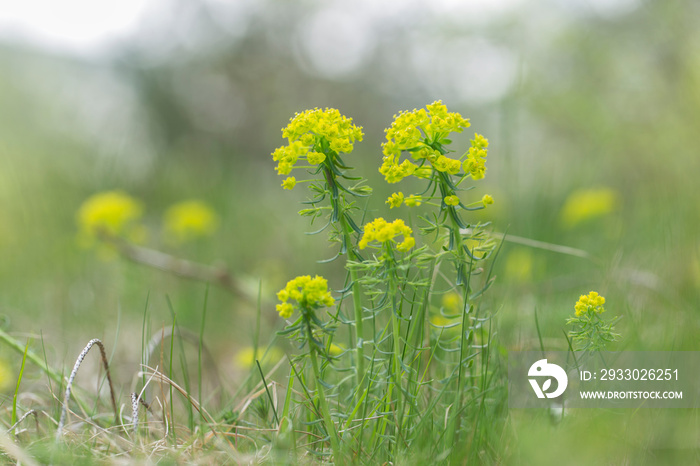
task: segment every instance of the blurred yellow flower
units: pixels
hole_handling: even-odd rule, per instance
[[[493,240],[489,239],[479,238],[481,239],[468,238],[464,240],[464,245],[471,251],[471,255],[478,259],[482,259],[489,253],[493,250],[496,244]]]
[[[443,308],[453,314],[459,314],[461,310],[461,306],[462,298],[457,292],[451,292],[443,295],[441,302]]]
[[[256,359],[260,361],[261,365],[278,362],[283,357],[284,353],[280,348],[273,346],[268,349],[262,348],[258,348],[257,355],[252,347],[247,347],[243,348],[236,353],[234,357],[235,365],[241,369],[247,369],[254,365]]]
[[[341,345],[333,343],[331,343],[329,350],[329,354],[333,356],[338,356],[342,354],[345,350],[345,348]]]
[[[0,393],[5,391],[11,387],[16,383],[17,376],[13,373],[10,365],[5,359],[0,359]]]
[[[565,202],[560,214],[560,220],[562,225],[566,228],[572,228],[586,221],[596,218],[608,215],[616,210],[619,205],[619,194],[615,190],[608,188],[594,188],[596,189],[579,190],[575,191],[569,195]]]
[[[505,276],[509,279],[517,282],[524,283],[530,281],[533,276],[533,259],[531,251],[529,249],[519,248],[512,251],[507,257],[505,263]]]
[[[452,332],[459,329],[461,326],[461,320],[458,318],[448,318],[440,314],[435,314],[429,317],[430,324],[438,330],[442,328],[449,327],[444,330],[447,332]]]
[[[77,221],[79,225],[81,242],[86,246],[91,246],[101,234],[122,237],[137,242],[144,237],[144,228],[138,224],[143,212],[142,203],[121,191],[110,191],[96,194],[85,200],[77,212]]]
[[[217,214],[206,204],[197,200],[189,200],[175,204],[168,209],[165,214],[164,227],[166,237],[173,242],[180,244],[195,238],[199,237],[212,235],[218,227],[219,221]]]

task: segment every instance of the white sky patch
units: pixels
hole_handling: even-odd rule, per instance
[[[311,65],[330,77],[347,74],[360,64],[370,51],[373,38],[364,36],[372,33],[373,25],[377,21],[398,22],[404,16],[412,17],[426,8],[434,13],[450,15],[462,21],[481,23],[511,11],[524,0],[359,0],[355,3],[323,0],[325,8],[313,14],[307,21],[308,30],[300,38]],[[0,40],[19,40],[50,49],[80,54],[95,54],[119,39],[132,36],[143,19],[167,8],[170,2],[162,0],[0,0]],[[247,27],[247,19],[254,11],[273,6],[260,0],[205,0],[205,4],[215,6],[214,20],[231,33],[238,36],[243,35]],[[617,5],[637,2],[640,0],[610,0]],[[601,4],[608,0],[592,0],[594,4]]]
[[[506,95],[514,83],[517,75],[517,56],[507,48],[495,44],[482,37],[475,36],[456,39],[425,37],[415,42],[419,45],[411,50],[411,60],[415,74],[431,93],[438,95],[453,95],[463,101],[474,104],[483,104],[495,101]]]
[[[354,14],[352,9],[345,9],[330,7],[314,14],[299,26],[298,34],[304,54],[315,71],[322,76],[334,78],[350,74],[357,69],[367,59],[373,48],[374,40],[371,30],[362,18]]]
[[[460,21],[465,21],[471,23],[482,23],[500,16],[511,11],[520,4],[523,0],[432,0],[425,2],[434,12],[444,14],[457,15]]]
[[[640,2],[639,0],[588,0],[588,4],[600,15],[607,18],[613,18],[630,13],[638,7]]]
[[[127,36],[134,30],[145,6],[150,0],[0,0],[0,37],[4,39],[19,39],[33,43],[45,48],[63,50],[79,54],[94,53],[116,39]]]

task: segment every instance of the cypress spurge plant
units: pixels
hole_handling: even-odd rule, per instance
[[[595,291],[591,291],[589,294],[580,296],[574,307],[575,311],[575,316],[568,319],[567,324],[573,327],[568,334],[575,351],[587,351],[592,352],[605,350],[606,345],[619,339],[621,335],[614,331],[614,324],[622,318],[618,316],[608,320],[604,319],[602,315],[605,311],[604,306],[606,299]]]
[[[453,156],[451,135],[469,127],[469,121],[457,113],[451,113],[439,100],[423,109],[399,113],[387,130],[380,172],[390,184],[414,176],[424,183],[420,191],[407,196],[397,191],[385,201],[392,208],[407,207],[419,210],[421,245],[416,241],[415,228],[401,219],[376,218],[360,228],[354,218],[356,197],[372,194],[362,178],[349,175],[350,169],[340,156],[352,152],[354,143],[362,139],[362,130],[334,109],[316,109],[297,114],[282,132],[289,142],[272,153],[279,175],[289,175],[293,169],[305,169],[310,179],[285,178],[281,187],[292,190],[298,183],[309,183],[312,195],[302,213],[313,220],[326,219],[322,230],[330,228],[330,240],[340,244],[337,257],[344,257],[348,278],[337,303],[327,293],[323,278],[298,277],[279,293],[278,313],[289,322],[283,333],[300,342],[304,351],[293,360],[299,380],[310,366],[314,388],[312,414],[320,417],[337,463],[346,461],[350,453],[355,461],[396,461],[421,442],[424,448],[444,459],[464,451],[454,445],[465,445],[467,429],[458,420],[467,417],[473,440],[486,402],[486,391],[494,380],[489,364],[490,335],[483,329],[490,316],[479,314],[479,298],[493,281],[482,265],[496,248],[481,225],[468,222],[463,215],[493,203],[490,195],[468,202],[462,192],[469,190],[468,181],[484,178],[488,141],[476,133],[469,149],[461,156]],[[429,315],[434,312],[433,296],[457,291],[461,304],[459,315],[444,316],[459,319],[452,332],[429,332]],[[328,351],[337,332],[346,329],[353,336],[353,351],[331,356]],[[309,300],[309,296],[321,292],[323,299]],[[304,290],[311,282],[316,283],[313,293]],[[352,318],[346,317],[345,306],[350,306]],[[467,414],[467,408],[473,407],[474,419]]]
[[[319,356],[329,359],[322,340],[324,334],[332,332],[331,328],[316,316],[316,311],[324,307],[334,306],[335,301],[329,292],[326,279],[317,275],[313,278],[307,275],[297,277],[287,283],[286,287],[279,291],[277,295],[281,302],[277,306],[277,310],[282,318],[289,319],[298,311],[299,315],[294,322],[287,326],[285,333],[290,337],[300,342],[308,351],[302,356],[307,356],[313,372],[312,380],[315,385],[317,404],[323,419],[326,431],[330,439],[334,455],[338,459],[339,442],[336,430],[331,415],[325,392],[319,364]]]
[[[337,257],[342,255],[348,260],[357,260],[361,258],[353,246],[353,234],[359,234],[360,230],[352,217],[352,212],[355,208],[352,198],[366,196],[372,191],[363,185],[362,178],[348,176],[349,167],[344,161],[341,155],[352,153],[355,141],[361,141],[363,137],[362,128],[354,125],[351,119],[344,116],[337,110],[328,108],[324,110],[317,108],[294,115],[287,127],[282,130],[288,144],[278,148],[272,153],[273,160],[279,162],[275,170],[282,175],[289,175],[293,169],[304,168],[310,171],[316,177],[309,180],[314,197],[306,203],[312,207],[299,212],[313,220],[324,216],[324,212],[330,210],[328,221],[318,232],[332,226],[331,239],[340,243]],[[364,337],[363,327],[362,294],[356,273],[351,270],[350,275],[355,329],[356,373],[356,382],[359,384],[364,373],[365,360],[363,347]],[[295,176],[289,176],[282,183],[282,188],[291,190],[297,185]],[[355,184],[352,188],[346,186],[347,181]],[[327,198],[329,202],[328,206],[322,205]]]
[[[461,291],[464,305],[463,309],[460,336],[457,342],[459,358],[456,370],[456,386],[452,396],[452,410],[445,437],[448,448],[452,448],[462,413],[465,363],[476,355],[470,348],[472,337],[470,318],[476,320],[471,302],[492,283],[487,278],[485,287],[472,295],[471,277],[476,273],[475,265],[487,257],[493,245],[486,240],[478,226],[473,228],[461,215],[466,211],[483,209],[494,201],[490,195],[486,195],[479,201],[465,204],[459,197],[459,192],[467,179],[478,180],[485,177],[488,140],[476,133],[468,151],[459,157],[451,157],[451,133],[460,133],[471,124],[458,113],[449,112],[443,102],[437,101],[423,109],[400,113],[386,132],[387,141],[383,145],[383,162],[380,170],[388,183],[396,183],[410,176],[425,180],[423,192],[410,195],[405,201],[409,208],[426,201],[431,204],[439,203],[439,210],[422,219],[427,225],[422,232],[447,237],[447,246],[443,242],[442,251],[434,255],[436,262],[441,262],[446,254],[454,264],[455,274],[455,286]],[[386,202],[393,208],[400,206],[405,197],[401,191],[392,195]]]

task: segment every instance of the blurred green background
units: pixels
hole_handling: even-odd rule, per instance
[[[315,263],[334,254],[320,238],[301,233],[313,229],[296,214],[306,196],[302,186],[283,192],[269,153],[283,143],[280,130],[297,110],[333,106],[365,128],[365,139],[347,159],[376,191],[369,212],[388,214],[382,200],[400,187],[387,185],[378,174],[383,133],[395,113],[440,100],[472,121],[472,128],[456,140],[465,147],[474,130],[490,138],[487,175],[473,195],[492,194],[496,203],[477,219],[493,221],[494,231],[589,252],[589,259],[507,241],[496,263],[497,282],[490,292],[490,306],[497,315],[499,343],[506,351],[538,347],[534,316],[536,309],[544,341],[550,349],[564,349],[564,323],[579,295],[595,289],[606,297],[608,313],[623,316],[617,328],[624,338],[614,348],[646,351],[697,350],[700,327],[700,94],[700,3],[633,0],[331,2],[157,1],[121,39],[89,53],[68,52],[1,35],[0,52],[0,311],[11,334],[44,339],[52,364],[68,366],[89,338],[101,338],[114,352],[119,377],[128,382],[138,364],[145,304],[152,334],[173,324],[166,297],[170,297],[180,325],[196,333],[199,328],[206,286],[122,260],[104,260],[78,245],[75,215],[82,202],[93,193],[119,188],[144,202],[151,247],[206,264],[224,264],[243,282],[251,297],[263,290],[263,342],[280,326],[273,310],[273,293],[296,274],[341,275],[337,267]],[[646,415],[648,423],[638,422],[628,413],[576,413],[556,427],[544,419],[525,432],[533,413],[516,413],[512,418],[513,443],[502,447],[514,458],[528,463],[538,459],[537,442],[553,436],[561,440],[555,452],[570,450],[585,432],[596,432],[595,447],[580,459],[582,465],[602,456],[634,463],[639,451],[653,450],[653,458],[677,459],[696,456],[698,426],[690,411]],[[233,355],[252,341],[256,305],[211,285],[205,334],[220,371],[234,387],[241,373]],[[222,219],[216,235],[175,248],[161,240],[160,227],[165,210],[174,203],[195,197],[211,205]],[[681,425],[695,436],[660,436],[661,426]],[[1,346],[0,357],[16,368],[20,357]],[[638,429],[612,428],[617,421]]]

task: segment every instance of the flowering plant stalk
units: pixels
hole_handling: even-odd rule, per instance
[[[574,345],[574,350],[579,351],[600,351],[604,350],[607,344],[615,341],[620,338],[620,334],[614,332],[614,324],[622,318],[619,316],[607,321],[602,318],[602,314],[605,310],[604,306],[605,302],[605,298],[593,290],[587,295],[581,295],[575,306],[575,316],[568,319],[567,324],[574,327],[568,334]]]
[[[380,170],[388,183],[396,183],[411,175],[427,182],[422,193],[409,195],[410,205],[418,202],[439,200],[440,209],[430,220],[426,219],[427,226],[423,232],[439,234],[446,230],[448,237],[447,249],[455,266],[456,286],[462,290],[464,304],[459,345],[460,362],[467,356],[470,336],[467,332],[470,296],[470,281],[475,263],[483,259],[477,257],[467,244],[463,232],[472,227],[460,217],[462,212],[482,209],[493,202],[492,196],[486,195],[478,202],[464,204],[459,197],[460,186],[469,178],[477,181],[485,176],[488,140],[476,133],[468,151],[458,158],[450,157],[451,133],[459,133],[470,126],[470,122],[457,113],[448,112],[447,107],[438,101],[421,109],[400,113],[386,132],[387,141],[383,145],[383,162]],[[463,364],[459,363],[457,371],[457,385],[454,398],[457,413],[461,412]],[[447,433],[448,442],[452,441],[458,426],[458,415],[453,414]],[[393,207],[400,203],[395,199],[404,197],[403,193],[396,193],[387,202]],[[470,239],[481,238],[477,243],[483,243],[480,230],[476,228]],[[409,153],[409,158],[400,161],[402,153]]]
[[[362,141],[363,135],[362,128],[353,124],[351,119],[344,116],[336,109],[322,109],[317,108],[294,115],[287,127],[283,129],[283,135],[288,141],[288,145],[277,148],[272,154],[273,160],[279,162],[275,170],[280,174],[288,175],[294,168],[305,168],[322,179],[312,179],[310,188],[316,196],[306,203],[312,207],[302,210],[300,214],[311,217],[312,221],[322,216],[326,208],[319,205],[328,197],[331,211],[327,224],[317,232],[321,232],[332,225],[333,231],[331,238],[341,243],[337,256],[344,255],[349,261],[361,259],[359,255],[353,247],[352,235],[361,233],[360,229],[352,218],[354,204],[346,198],[346,194],[355,197],[367,196],[372,191],[364,185],[362,178],[352,177],[346,173],[350,168],[341,157],[342,152],[348,154],[352,152],[356,141]],[[356,380],[359,385],[364,373],[365,358],[363,348],[364,333],[363,329],[362,294],[356,274],[351,270],[350,276],[354,317],[355,335],[354,345],[357,363]],[[295,177],[287,177],[282,184],[283,189],[293,189],[297,182]],[[353,188],[345,187],[345,181],[356,182]],[[299,161],[305,159],[308,165],[300,165]]]
[[[406,196],[400,191],[387,198],[390,208],[423,206],[418,233],[425,238],[422,246],[416,242],[415,229],[402,219],[386,220],[381,216],[359,227],[353,216],[356,209],[354,197],[371,195],[362,178],[350,177],[340,154],[352,152],[354,142],[362,140],[362,130],[334,109],[315,109],[297,114],[282,132],[289,142],[272,153],[279,174],[289,175],[294,168],[306,169],[312,178],[302,181],[288,175],[281,187],[292,190],[298,183],[308,182],[313,196],[300,213],[314,220],[325,217],[328,221],[318,232],[331,227],[330,239],[340,244],[338,256],[345,256],[350,283],[339,291],[342,299],[337,303],[328,295],[309,308],[309,292],[295,288],[302,280],[323,280],[298,277],[279,293],[278,313],[289,322],[283,333],[303,343],[309,349],[294,360],[300,364],[308,358],[317,389],[316,395],[334,455],[340,447],[362,451],[364,441],[369,449],[386,448],[395,459],[412,442],[420,440],[437,405],[444,407],[448,425],[443,447],[455,453],[454,443],[460,431],[459,418],[464,415],[464,398],[478,389],[465,390],[465,385],[485,374],[474,373],[474,359],[489,346],[488,336],[478,351],[472,345],[488,317],[477,318],[478,299],[493,281],[491,275],[476,265],[489,259],[496,246],[484,236],[483,226],[463,220],[464,213],[485,208],[494,201],[489,195],[468,203],[462,195],[468,179],[478,180],[484,177],[488,140],[476,133],[469,149],[459,157],[452,156],[450,135],[469,127],[469,121],[437,101],[423,109],[400,113],[387,130],[380,172],[390,184],[412,176],[425,183],[421,191]],[[459,335],[433,339],[427,331],[432,298],[454,289],[460,290]],[[354,383],[340,375],[348,358],[328,354],[335,334],[342,328],[354,329],[354,358],[349,361]],[[334,393],[339,412],[344,404],[348,413],[340,446],[324,390]],[[419,405],[424,397],[432,398],[431,393],[439,393],[425,413]],[[327,321],[312,311],[336,305],[336,312],[326,311]],[[349,302],[355,320],[345,319],[342,306]],[[447,261],[452,264],[454,280],[441,267]],[[319,366],[319,355],[324,361],[326,373]],[[430,365],[438,356],[444,364]],[[371,325],[365,334],[363,320]],[[297,309],[300,316],[292,321]]]
[[[328,358],[325,347],[318,337],[333,330],[316,317],[315,312],[321,308],[333,306],[335,302],[328,290],[327,281],[318,275],[313,278],[309,276],[300,276],[288,282],[285,288],[277,292],[281,303],[276,306],[280,316],[287,319],[291,318],[295,311],[299,310],[299,317],[286,329],[285,333],[308,347],[308,358],[312,367],[317,395],[317,400],[327,433],[330,438],[333,451],[337,458],[339,450],[339,443],[336,430],[331,418],[330,410],[327,401],[318,361],[318,354]]]

